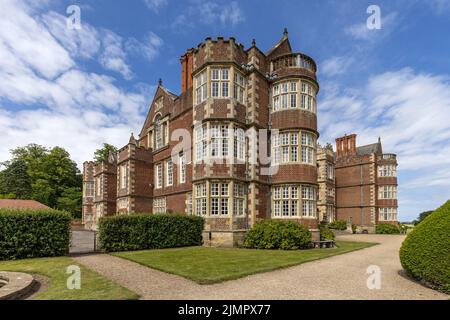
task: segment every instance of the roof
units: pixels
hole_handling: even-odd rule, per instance
[[[283,34],[283,36],[280,41],[276,44],[268,51],[264,54],[268,57],[272,56],[274,57],[287,52],[292,52],[292,50],[288,37],[288,33],[286,27]]]
[[[381,153],[381,143],[379,142],[376,143],[358,147],[356,149],[356,154],[361,156],[362,155],[368,155],[379,152],[378,151],[379,149]]]
[[[0,199],[0,209],[4,208],[11,209],[50,209],[49,207],[37,201],[33,200],[28,200],[8,199]]]

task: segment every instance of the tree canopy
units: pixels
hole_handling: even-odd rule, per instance
[[[421,222],[428,216],[432,213],[433,213],[433,210],[429,211],[427,211],[420,213],[418,218],[415,220],[413,222],[414,225],[418,225]]]
[[[94,160],[98,163],[105,161],[108,159],[110,153],[115,153],[119,150],[116,147],[110,144],[106,143],[104,143],[102,147],[102,148],[97,149],[94,153]]]

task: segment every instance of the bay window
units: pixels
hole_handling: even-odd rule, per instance
[[[272,192],[273,196],[272,201],[272,216],[280,218],[297,217],[303,216],[304,217],[316,217],[316,189],[312,187],[300,185],[282,185],[280,186],[276,186],[272,188]],[[299,197],[301,191],[302,195],[302,198]]]
[[[274,85],[272,91],[272,100],[273,106],[272,108],[275,113],[275,111],[284,110],[290,108],[299,108],[312,112],[316,112],[316,92],[315,85],[309,81],[301,80],[289,80],[281,82]]]
[[[196,104],[199,104],[207,99],[207,71],[205,70],[195,77],[196,91]]]
[[[397,221],[397,209],[393,207],[382,207],[384,208],[379,208],[379,220],[382,221]]]
[[[276,133],[272,135],[272,164],[296,163],[300,162],[310,164],[315,164],[315,155],[316,151],[314,134],[302,131],[292,131],[286,132]],[[301,148],[299,151],[299,135],[301,135]],[[301,153],[300,159],[299,157],[299,153]]]
[[[379,199],[396,199],[397,197],[397,186],[393,185],[384,185],[379,187]]]

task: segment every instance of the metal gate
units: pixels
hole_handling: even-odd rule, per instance
[[[98,232],[94,231],[82,230],[72,230],[71,237],[69,253],[73,254],[94,253],[99,251],[98,246]]]

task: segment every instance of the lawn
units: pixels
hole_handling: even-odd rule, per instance
[[[69,257],[59,257],[55,258],[43,258],[7,261],[0,261],[0,271],[12,271],[43,275],[51,279],[49,287],[36,295],[35,299],[46,300],[110,300],[139,299],[138,295],[126,289],[93,271],[80,265]],[[81,288],[70,290],[67,287],[67,280],[70,275],[66,273],[66,268],[71,265],[78,265],[81,270]]]
[[[182,276],[201,284],[206,284],[215,283],[240,278],[248,275],[296,265],[306,262],[329,257],[340,254],[364,248],[374,245],[374,243],[354,242],[341,241],[337,243],[338,248],[322,249],[314,249],[290,251],[276,250],[262,250],[231,248],[218,248],[194,247],[154,250],[150,250],[126,252],[113,253],[113,255],[130,260],[149,267],[166,272]]]

